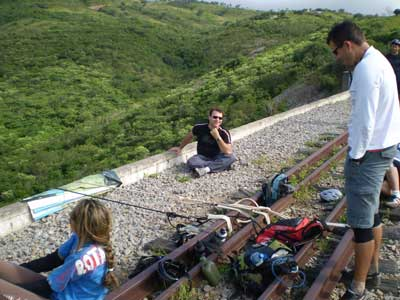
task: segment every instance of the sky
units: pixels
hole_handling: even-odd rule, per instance
[[[223,2],[227,4],[231,4],[233,6],[239,5],[243,8],[248,8],[262,10],[279,10],[283,9],[298,10],[306,8],[310,8],[314,9],[319,8],[327,8],[336,10],[342,8],[349,12],[354,13],[386,15],[393,15],[393,11],[397,8],[400,8],[400,0],[204,0],[210,2],[214,1]]]

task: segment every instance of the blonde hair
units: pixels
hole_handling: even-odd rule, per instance
[[[79,202],[74,208],[70,215],[70,222],[74,230],[79,237],[79,241],[77,249],[80,249],[86,242],[93,242],[103,246],[105,252],[107,268],[108,269],[103,282],[107,288],[113,288],[118,286],[119,284],[118,280],[112,271],[114,267],[114,255],[112,250],[112,246],[110,238],[112,225],[112,217],[110,211],[102,204],[98,201],[91,199],[87,199]]]

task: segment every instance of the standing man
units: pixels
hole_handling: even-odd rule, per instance
[[[400,94],[400,41],[399,39],[395,39],[391,41],[390,53],[386,55],[386,57],[389,61],[393,68],[396,76],[398,93]]]
[[[208,123],[198,124],[194,125],[192,129],[182,141],[179,147],[174,147],[169,150],[172,151],[179,155],[182,149],[193,140],[195,136],[197,140],[197,154],[190,158],[187,163],[190,169],[195,171],[199,177],[203,176],[211,172],[218,172],[227,170],[236,159],[234,155],[233,156],[231,135],[228,130],[224,129],[221,125],[223,120],[223,111],[218,108],[211,108],[209,112]]]
[[[379,195],[384,175],[391,163],[396,151],[396,146],[400,141],[400,110],[395,75],[389,61],[377,50],[368,44],[360,28],[350,21],[345,21],[334,26],[328,34],[327,42],[338,62],[343,64],[353,70],[353,77],[350,89],[352,108],[348,127],[349,135],[348,143],[349,149],[345,164],[345,189],[347,200],[347,221],[354,233],[355,268],[351,285],[341,299],[364,299],[366,294],[365,287],[367,280],[379,284],[379,256],[382,234],[382,228],[378,212],[379,204]]]

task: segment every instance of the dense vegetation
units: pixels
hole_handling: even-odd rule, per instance
[[[0,9],[0,202],[13,201],[100,171],[113,168],[165,150],[179,141],[195,121],[203,120],[209,106],[218,105],[227,111],[227,127],[232,128],[286,109],[285,101],[277,103],[271,99],[296,82],[307,82],[332,93],[339,89],[341,69],[334,64],[332,56],[325,44],[326,32],[334,22],[353,16],[329,11],[259,12],[191,1],[172,1],[150,2],[134,0],[94,2],[73,0],[23,1],[1,1]],[[372,17],[354,16],[364,29],[372,43],[384,51],[387,41],[400,35],[400,17]]]

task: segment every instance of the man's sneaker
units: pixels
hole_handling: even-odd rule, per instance
[[[390,201],[385,202],[385,205],[391,208],[396,208],[400,207],[400,198],[398,196],[394,195],[392,195],[389,200]]]
[[[345,293],[340,299],[341,300],[360,300],[365,299],[366,294],[366,290],[364,290],[362,294],[358,294],[349,288]]]
[[[210,172],[210,168],[209,167],[205,167],[203,168],[196,168],[194,169],[196,174],[199,176],[197,177],[201,177],[205,175]]]
[[[378,273],[369,274],[367,275],[366,284],[366,288],[370,289],[374,289],[379,288],[379,287],[381,284],[381,275],[378,271]],[[345,270],[342,272],[342,276],[341,281],[347,285],[348,286],[349,286],[354,276],[354,271],[352,270]]]

